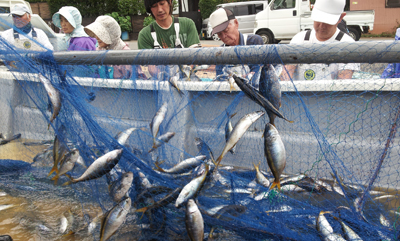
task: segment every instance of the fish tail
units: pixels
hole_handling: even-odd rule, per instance
[[[281,190],[280,180],[278,179],[277,181],[276,178],[270,187],[269,190],[271,190],[276,186],[277,186],[279,191]]]
[[[58,185],[57,184],[59,178],[58,174],[54,176],[51,180],[55,181],[54,182],[54,185]]]
[[[159,165],[158,160],[157,162],[156,160],[155,165],[158,171],[159,170],[161,172],[165,172]]]
[[[209,234],[208,238],[211,239],[213,238],[213,233],[215,229],[215,227],[212,227],[209,233]]]
[[[253,163],[253,165],[256,171],[258,170],[258,165],[257,165]]]
[[[49,177],[54,171],[57,175],[58,172],[58,169],[56,165],[54,165],[52,169],[50,171],[47,177]]]

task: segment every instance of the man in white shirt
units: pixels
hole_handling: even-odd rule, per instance
[[[290,44],[317,43],[321,44],[338,41],[345,42],[354,42],[354,40],[348,35],[338,29],[337,27],[346,14],[344,11],[346,0],[317,0],[312,11],[311,17],[314,21],[314,29],[300,32],[293,37]],[[287,71],[283,70],[281,77],[282,80],[320,80],[343,79],[351,79],[354,71],[360,70],[360,65],[355,63],[344,64],[340,63],[335,63],[333,64],[310,64],[288,65],[285,66]]]
[[[53,50],[53,47],[44,31],[40,29],[32,27],[31,22],[31,13],[27,6],[23,4],[16,4],[12,7],[11,14],[13,19],[14,27],[3,32],[1,36],[8,42],[18,48],[27,50],[38,51]]]

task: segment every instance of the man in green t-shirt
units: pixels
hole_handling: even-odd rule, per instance
[[[146,11],[151,14],[155,21],[151,24],[140,31],[138,38],[138,48],[141,49],[166,48],[178,48],[201,47],[199,37],[194,23],[191,19],[183,17],[175,18],[172,14],[173,9],[172,0],[145,0]]]

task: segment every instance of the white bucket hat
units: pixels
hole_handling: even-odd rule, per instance
[[[342,13],[343,13],[346,2],[346,0],[316,0],[315,4],[312,11],[311,18],[315,21],[325,23],[331,25],[335,25],[339,20]]]
[[[110,16],[98,16],[95,21],[84,28],[85,32],[91,37],[95,38],[96,35],[99,38],[105,43],[109,45],[120,38],[121,34],[120,26],[114,18]]]
[[[25,14],[26,13],[32,14],[31,12],[26,5],[22,4],[16,4],[12,7],[11,14],[13,14],[21,16]]]

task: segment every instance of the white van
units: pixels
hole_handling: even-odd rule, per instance
[[[255,19],[256,14],[262,11],[268,7],[268,1],[250,1],[246,2],[242,2],[226,3],[217,5],[216,9],[221,8],[225,8],[231,10],[234,14],[239,23],[239,31],[243,34],[253,34]],[[218,36],[211,36],[211,31],[212,33],[211,27],[209,23],[209,18],[203,20],[202,31],[204,38],[218,40]]]

